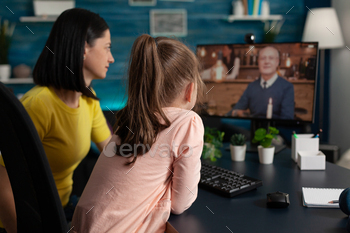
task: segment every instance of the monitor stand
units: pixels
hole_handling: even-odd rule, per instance
[[[246,152],[251,153],[257,153],[258,151],[257,146],[259,145],[253,144],[249,141],[247,141],[246,144],[247,145],[246,148]],[[286,148],[286,145],[275,145],[273,144],[271,145],[275,147],[275,151],[274,154],[276,154],[280,152],[281,151]],[[227,147],[224,149],[229,150],[230,150],[230,147]]]
[[[246,142],[247,147],[246,148],[246,152],[250,152],[252,153],[256,152],[257,153],[258,151],[257,146],[259,145],[253,144],[249,141]],[[275,151],[274,153],[276,154],[280,152],[281,151],[286,148],[286,145],[273,145],[273,144],[271,145],[275,147]]]
[[[251,123],[251,140],[246,142],[247,144],[246,152],[258,152],[258,148],[257,150],[258,144],[254,144],[250,141],[253,139],[255,132],[258,128],[264,128],[268,129],[268,127],[272,124],[270,123],[274,124],[275,122],[271,122],[270,120],[265,120],[263,119],[259,120],[252,120]],[[286,148],[286,145],[274,145],[272,142],[272,146],[276,147],[275,148],[275,154],[278,153],[285,148]]]
[[[262,119],[260,120],[251,120],[250,138],[251,139],[246,142],[247,147],[246,148],[246,152],[258,152],[258,150],[257,148],[259,144],[253,144],[251,141],[254,136],[255,132],[258,128],[264,128],[268,129],[268,128],[271,124],[271,122],[270,120]],[[272,146],[276,147],[275,148],[275,152],[274,153],[276,154],[283,150],[285,147],[286,149],[286,145],[274,145],[272,142]],[[275,123],[273,122],[272,122],[273,125]]]

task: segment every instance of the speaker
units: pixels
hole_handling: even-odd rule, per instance
[[[319,150],[323,152],[324,153],[326,157],[326,161],[330,162],[335,163],[338,161],[339,157],[340,151],[339,147],[335,145],[321,144],[319,146]]]

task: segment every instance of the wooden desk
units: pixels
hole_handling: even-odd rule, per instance
[[[348,218],[340,209],[325,209],[307,208],[302,206],[301,187],[314,187],[343,188],[350,187],[350,170],[338,166],[327,162],[325,171],[300,171],[295,163],[291,160],[291,151],[286,149],[275,156],[273,165],[264,165],[260,164],[256,153],[248,153],[245,162],[231,162],[229,151],[223,151],[223,158],[212,164],[228,169],[243,173],[251,177],[263,180],[263,186],[257,189],[232,198],[226,198],[200,188],[197,199],[190,208],[181,215],[171,215],[169,222],[181,233],[222,233],[239,232],[271,232],[286,233],[305,232],[309,233],[318,232],[346,232],[345,228]],[[277,191],[288,193],[290,197],[290,207],[283,209],[270,209],[266,208],[266,194]]]

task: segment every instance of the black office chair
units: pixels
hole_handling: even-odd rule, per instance
[[[62,206],[48,161],[35,127],[29,116],[20,101],[0,82],[0,150],[2,154],[12,188],[16,207],[18,233],[27,232],[33,232],[38,233],[43,232],[58,233],[67,232],[68,228]]]

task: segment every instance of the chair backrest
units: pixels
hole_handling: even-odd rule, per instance
[[[41,232],[60,233],[69,231],[58,193],[48,161],[40,139],[35,127],[28,114],[21,103],[9,89],[0,82],[0,150],[2,154],[14,195],[16,209],[18,233],[25,232]]]

